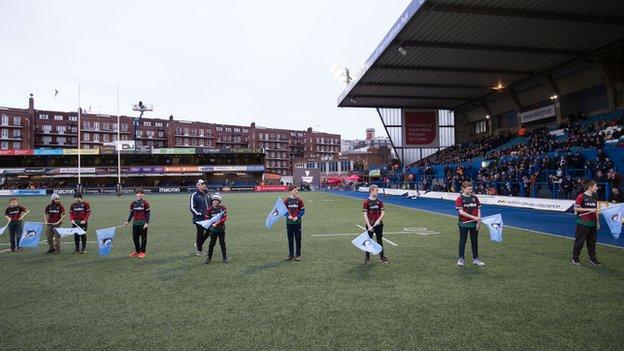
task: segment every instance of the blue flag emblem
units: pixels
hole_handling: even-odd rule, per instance
[[[376,242],[369,236],[369,232],[365,231],[352,241],[352,244],[361,250],[367,252],[371,253],[375,255],[379,254],[384,248]]]
[[[39,243],[43,230],[44,224],[40,222],[25,222],[24,225],[20,241],[20,247],[37,247]]]
[[[96,235],[98,242],[98,252],[100,256],[107,256],[111,253],[112,246],[114,239],[116,227],[111,227],[113,228],[108,228],[96,230]]]
[[[481,222],[487,226],[489,230],[490,234],[490,239],[495,242],[503,242],[503,222],[501,214],[496,214],[494,215],[481,218]]]
[[[282,199],[278,198],[273,208],[267,217],[266,221],[265,222],[265,226],[270,230],[275,223],[281,218],[285,216],[288,212],[288,210],[285,205]]]
[[[610,206],[601,210],[601,212],[607,223],[609,227],[611,233],[614,239],[618,239],[621,233],[622,227],[622,219],[624,216],[624,204],[617,204],[619,205]]]

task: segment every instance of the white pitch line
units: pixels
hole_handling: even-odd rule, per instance
[[[392,245],[396,247],[399,245],[395,243],[383,237],[382,236],[382,240],[387,242]],[[362,230],[366,230],[366,228],[360,225],[355,225],[358,227],[362,229]]]
[[[383,234],[396,235],[415,235],[419,236],[436,235],[440,234],[439,232],[431,231],[405,231],[401,232],[388,232]],[[326,234],[314,234],[309,236],[312,237],[324,237],[345,236],[356,236],[359,234],[347,233],[328,233]]]
[[[509,225],[505,225],[505,227],[519,230],[524,231],[531,233],[544,235],[563,239],[572,240],[576,239],[573,237],[569,237],[559,234],[555,234],[538,231]],[[384,203],[390,206],[407,209],[415,211],[456,218],[458,215],[453,215],[432,211],[411,207],[388,203]],[[610,247],[618,249],[624,249],[624,247],[619,246],[610,244],[597,242],[596,244],[599,245]],[[354,199],[358,200],[362,200],[361,198],[353,196],[347,195],[336,194],[328,193],[331,195]]]
[[[314,203],[314,201],[310,199],[305,199],[311,203]]]
[[[74,242],[66,241],[62,241],[61,244],[65,244],[69,245],[69,244],[73,245],[75,244]],[[0,243],[0,246],[10,246],[10,243]],[[96,244],[99,242],[95,241],[88,241],[86,243],[92,244]],[[42,245],[47,244],[47,241],[40,241],[39,244]]]

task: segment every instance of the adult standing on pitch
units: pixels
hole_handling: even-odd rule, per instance
[[[301,219],[305,213],[304,201],[299,198],[299,187],[292,185],[289,188],[290,196],[283,202],[288,210],[286,223],[287,229],[287,233],[289,254],[286,260],[289,261],[301,261],[301,247],[302,225]]]
[[[379,188],[376,184],[369,187],[369,197],[363,203],[363,214],[369,237],[372,239],[374,233],[378,244],[383,247],[383,223],[382,221],[385,215],[385,207],[382,201],[378,197]],[[383,249],[380,253],[380,257],[379,261],[384,264],[389,264],[390,262],[388,258],[384,254]],[[370,261],[370,253],[366,251],[365,256],[364,264],[368,264]]]
[[[44,211],[44,222],[47,226],[46,231],[46,236],[49,249],[45,253],[60,253],[60,235],[56,232],[55,228],[59,227],[62,223],[62,221],[65,216],[65,209],[60,200],[60,196],[56,193],[51,195],[51,202],[46,207]]]
[[[142,188],[135,189],[136,200],[131,203],[129,209],[129,215],[127,221],[122,225],[126,228],[132,219],[133,223],[133,227],[132,232],[135,249],[129,256],[141,259],[145,258],[146,254],[146,246],[150,215],[150,205],[144,198],[144,192]]]
[[[465,266],[465,258],[464,253],[468,235],[470,236],[471,246],[472,250],[473,264],[480,266],[486,265],[479,259],[478,248],[478,234],[481,218],[480,201],[473,193],[473,188],[470,182],[463,182],[460,196],[456,199],[455,206],[459,214],[459,232],[460,236],[459,245],[459,258],[457,262],[457,266]]]
[[[576,227],[575,240],[573,248],[572,261],[573,265],[580,265],[579,255],[585,243],[587,244],[587,248],[590,264],[597,266],[602,266],[596,257],[596,240],[598,221],[597,215],[599,211],[597,201],[594,196],[599,189],[595,180],[585,180],[583,183],[583,188],[585,191],[576,198],[574,209],[577,216],[576,223]]]
[[[211,198],[207,191],[207,186],[204,180],[199,179],[196,184],[197,190],[190,195],[189,207],[192,215],[192,221],[196,228],[196,242],[197,256],[207,256],[203,251],[203,245],[209,236],[209,231],[196,222],[205,220],[208,208],[209,201],[211,201]]]
[[[73,227],[79,227],[86,232],[88,228],[88,221],[91,214],[91,209],[90,204],[86,201],[84,201],[81,193],[74,193],[74,202],[70,207],[69,214],[70,212],[70,220]],[[74,254],[82,254],[86,253],[87,234],[80,235],[78,234],[74,234],[75,247]]]

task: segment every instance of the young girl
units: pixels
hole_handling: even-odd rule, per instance
[[[486,265],[479,259],[478,252],[478,232],[481,219],[481,213],[480,209],[481,205],[477,197],[473,195],[473,189],[471,183],[463,181],[461,194],[456,200],[456,209],[458,210],[459,218],[459,231],[460,235],[459,246],[459,259],[456,264],[459,266],[465,266],[465,259],[464,255],[466,243],[468,235],[470,236],[471,246],[472,250],[473,264],[480,266]]]
[[[225,223],[227,219],[227,209],[221,204],[222,200],[221,196],[217,195],[212,195],[212,206],[209,207],[206,212],[206,218],[209,219],[223,212],[223,214],[220,220],[212,226],[209,230],[211,238],[209,243],[208,256],[206,263],[207,265],[211,262],[213,253],[217,238],[218,238],[224,263],[230,263],[226,253],[225,232]]]
[[[133,227],[132,232],[135,249],[129,256],[141,259],[145,258],[146,254],[146,246],[150,215],[150,206],[148,202],[144,200],[144,190],[140,188],[135,191],[136,196],[136,200],[130,204],[128,220],[122,225],[126,228],[132,219],[133,223]]]

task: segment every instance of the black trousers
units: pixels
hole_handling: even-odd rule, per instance
[[[226,259],[227,257],[225,238],[225,231],[211,231],[210,235],[210,239],[208,253],[208,258],[211,259],[213,255],[214,248],[217,240],[218,239],[223,259]]]
[[[291,224],[287,223],[287,233],[288,243],[289,257],[297,256],[297,257],[301,256],[301,242],[302,230],[301,223]]]
[[[202,252],[203,250],[203,245],[207,239],[210,235],[210,234],[207,229],[206,229],[202,226],[198,224],[195,224],[196,228],[196,245],[197,251]]]
[[[75,248],[76,251],[80,250],[80,245],[82,242],[82,250],[86,250],[87,235],[85,234],[82,235],[74,234]],[[87,231],[88,225],[87,223],[83,224],[78,223],[71,226],[75,227],[79,227],[83,229],[85,231]]]
[[[143,227],[143,225],[133,225],[133,240],[135,247],[135,251],[137,252],[141,252],[145,253],[146,251],[147,235],[148,229]]]
[[[10,237],[10,248],[12,251],[19,247],[19,240],[20,242],[22,232],[23,224],[21,221],[11,221],[8,226]]]
[[[468,236],[469,234],[471,243],[472,255],[473,259],[478,259],[478,230],[475,228],[470,228],[459,226],[460,237],[459,244],[459,258],[464,258],[465,248]]]
[[[597,230],[596,226],[588,226],[577,224],[576,229],[575,240],[573,248],[573,259],[578,260],[582,249],[586,242],[588,254],[590,259],[596,259],[596,240]]]
[[[377,226],[373,227],[373,231],[368,231],[368,234],[371,239],[373,238],[373,234],[375,234],[377,243],[381,246],[383,247],[383,239],[382,241],[383,233],[383,223],[381,223]],[[368,260],[370,258],[370,254],[369,252],[365,252],[365,256]],[[384,257],[384,252],[383,249],[380,253],[380,257]]]

